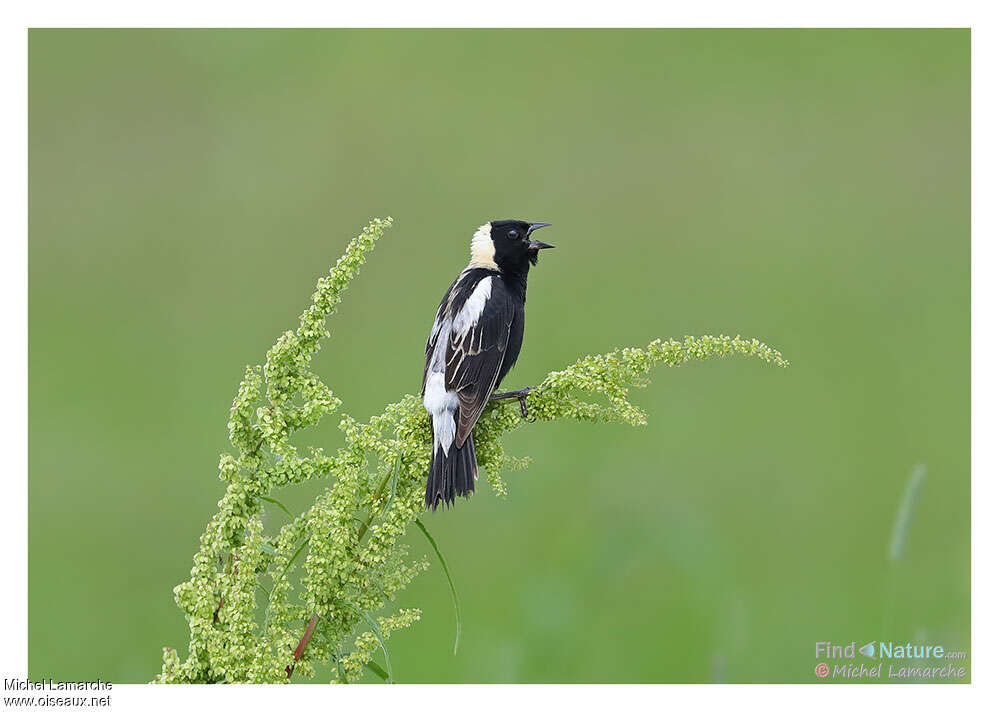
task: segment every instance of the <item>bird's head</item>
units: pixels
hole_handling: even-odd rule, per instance
[[[551,224],[540,222],[528,222],[517,220],[495,220],[480,226],[473,237],[471,245],[471,265],[497,269],[503,272],[526,272],[529,268],[529,264],[537,265],[539,250],[553,248],[553,245],[533,239],[532,234],[537,230]]]

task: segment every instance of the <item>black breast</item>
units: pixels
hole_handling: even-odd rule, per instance
[[[503,360],[499,372],[495,387],[498,388],[503,379],[516,362],[522,346],[524,331],[524,305],[518,301],[516,304],[514,316],[511,326],[510,334]]]

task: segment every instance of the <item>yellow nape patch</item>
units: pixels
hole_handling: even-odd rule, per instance
[[[491,236],[491,223],[486,223],[478,228],[474,234],[472,239],[470,248],[471,258],[469,263],[469,267],[485,268],[499,271],[499,268],[494,259],[495,255],[495,248]]]

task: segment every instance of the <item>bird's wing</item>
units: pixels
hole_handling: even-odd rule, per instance
[[[445,390],[455,393],[459,399],[460,409],[455,438],[456,447],[461,447],[471,431],[494,389],[506,349],[515,312],[515,302],[500,278],[489,276],[480,281],[453,318],[446,351]]]
[[[442,336],[449,333],[457,311],[462,305],[471,292],[479,278],[466,270],[460,273],[445,293],[437,311],[434,322],[425,347],[425,362],[421,390],[421,396],[425,393],[427,378],[433,364],[438,342]],[[434,370],[443,370],[438,367]]]
[[[449,299],[457,283],[457,279],[445,294],[437,312],[431,331],[428,338],[425,350],[425,361],[421,389],[421,396],[425,393],[427,377],[433,358],[437,343],[441,335],[441,331],[450,325],[445,324],[445,316],[449,303]]]

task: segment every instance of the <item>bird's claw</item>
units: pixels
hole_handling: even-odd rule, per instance
[[[490,401],[496,401],[516,398],[519,402],[522,416],[530,422],[535,422],[536,418],[531,417],[526,402],[526,397],[536,388],[527,387],[516,391],[511,391],[500,393],[496,393],[490,396]]]
[[[527,405],[526,400],[528,393],[525,392],[518,396],[522,417],[530,422],[535,422],[536,418],[532,418],[529,413]]]

